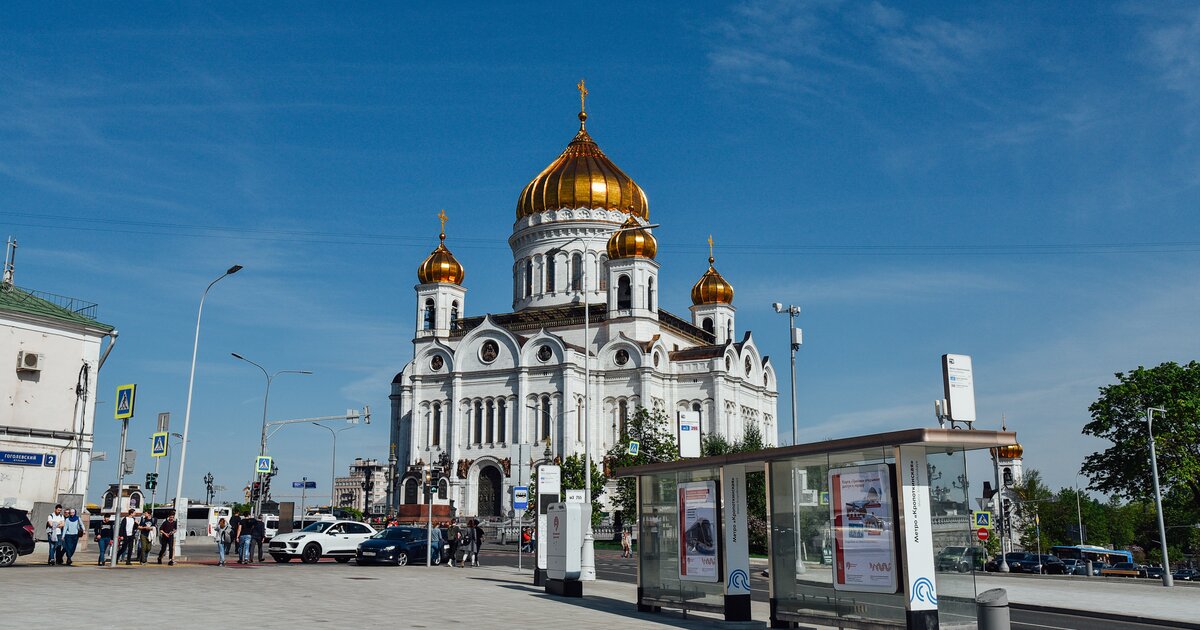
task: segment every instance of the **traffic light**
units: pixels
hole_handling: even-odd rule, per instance
[[[157,485],[157,481],[158,473],[151,472],[146,474],[145,483],[145,488],[148,490],[155,490]]]
[[[251,501],[257,501],[261,494],[262,486],[261,482],[256,481],[252,483],[251,490]]]

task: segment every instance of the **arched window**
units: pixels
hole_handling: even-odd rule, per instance
[[[432,410],[432,436],[431,438],[433,446],[439,446],[440,442],[442,419],[442,411],[440,403],[434,402]]]
[[[715,330],[713,320],[709,317],[704,317],[701,325],[703,330],[711,334],[715,334]]]
[[[497,437],[499,442],[502,443],[506,442],[506,426],[507,422],[506,413],[506,399],[499,399],[497,402],[497,417],[498,421],[497,430]]]
[[[696,412],[700,412],[701,411],[701,407],[700,403],[696,402],[698,403],[693,403],[692,407],[692,411]]]
[[[451,306],[450,317],[450,327],[451,329],[455,328],[460,316],[459,305],[458,301],[453,301]]]
[[[438,498],[443,500],[447,499],[448,495],[448,480],[444,477],[439,480],[438,487]]]
[[[545,260],[546,268],[546,292],[554,292],[556,288],[556,269],[557,263],[555,255],[552,254],[547,256]]]
[[[732,321],[728,321],[726,328],[726,341],[731,341],[733,337],[732,328]]]
[[[544,440],[551,437],[551,426],[552,428],[551,411],[550,398],[547,396],[543,396],[541,400],[541,413],[542,417],[541,428],[541,439]]]
[[[482,401],[476,399],[474,407],[475,415],[474,422],[475,428],[474,443],[478,445],[482,443],[483,431],[483,412]]]
[[[648,279],[647,290],[647,296],[646,309],[653,311],[655,308],[655,295],[654,278],[652,277]]]
[[[532,294],[533,286],[533,264],[532,259],[527,259],[524,264],[524,296],[529,298]]]
[[[619,400],[618,409],[618,436],[621,441],[625,440],[627,431],[628,411],[628,403],[625,399]]]
[[[607,275],[602,271],[605,269],[608,259],[607,255],[602,254],[597,262],[595,268],[596,270],[595,275],[599,280],[599,291],[607,291]]]
[[[418,501],[418,481],[409,477],[404,483],[404,495],[403,504],[416,504]]]
[[[630,280],[627,275],[622,275],[618,277],[617,298],[617,309],[631,309],[631,289]]]
[[[493,400],[488,400],[486,405],[487,407],[486,432],[486,443],[493,444],[495,439],[495,408]]]
[[[430,298],[425,301],[423,312],[423,330],[430,330],[434,328],[435,312],[434,300]]]
[[[584,441],[584,414],[583,399],[580,397],[577,401],[576,417],[577,425],[577,433],[576,431],[577,440]]]
[[[583,256],[579,253],[574,253],[571,259],[571,290],[578,291],[582,290],[583,282]]]

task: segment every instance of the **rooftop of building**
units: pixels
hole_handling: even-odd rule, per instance
[[[18,287],[14,285],[0,285],[0,311],[15,312],[103,330],[107,332],[114,330],[113,326],[101,322],[96,319],[97,304],[70,297]]]
[[[485,317],[489,317],[495,324],[512,332],[525,331],[536,331],[543,328],[550,330],[561,327],[580,326],[584,323],[584,311],[582,305],[568,305],[544,308],[531,308],[516,312],[462,318],[456,322],[451,333],[451,337],[461,337],[483,323]],[[676,333],[694,340],[697,344],[707,345],[716,343],[714,335],[667,311],[658,309],[658,319],[661,326]],[[609,319],[607,304],[590,304],[588,316],[593,325],[602,323]]]

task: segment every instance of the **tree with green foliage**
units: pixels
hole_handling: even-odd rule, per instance
[[[580,455],[571,455],[564,460],[562,464],[561,494],[560,499],[565,501],[565,490],[570,489],[586,489],[585,479],[584,458]],[[598,465],[593,461],[591,465],[591,501],[592,507],[591,518],[594,526],[601,522],[602,514],[598,498],[603,494],[607,480],[604,474],[603,467]],[[535,500],[530,503],[536,505]]]
[[[679,453],[670,418],[661,410],[651,411],[639,406],[626,423],[620,439],[608,452],[606,461],[612,470],[626,467],[679,460]],[[634,522],[637,516],[636,493],[636,478],[622,478],[617,480],[615,492],[611,500],[615,510],[622,512],[622,520],[626,523]],[[638,441],[638,455],[629,455],[628,446],[631,441]]]
[[[1155,416],[1153,425],[1160,482],[1164,495],[1171,498],[1163,504],[1187,505],[1190,519],[1200,514],[1200,362],[1194,361],[1184,365],[1169,362],[1150,369],[1139,367],[1130,373],[1115,373],[1118,383],[1100,388],[1100,396],[1089,408],[1092,420],[1084,426],[1082,433],[1109,441],[1113,445],[1102,452],[1094,453],[1084,461],[1080,470],[1090,478],[1090,488],[1134,500],[1149,498],[1152,491],[1146,416],[1147,407],[1165,408],[1167,414]]]

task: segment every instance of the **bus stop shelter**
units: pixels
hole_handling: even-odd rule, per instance
[[[980,541],[970,509],[966,451],[996,448],[1017,442],[1013,432],[919,428],[747,452],[620,468],[618,477],[637,477],[638,530],[638,609],[653,612],[663,607],[723,614],[727,621],[751,621],[750,544],[752,536],[760,548],[765,541],[769,571],[770,625],[782,629],[802,623],[866,629],[975,627],[975,577]],[[747,513],[749,493],[765,492],[766,523]]]

